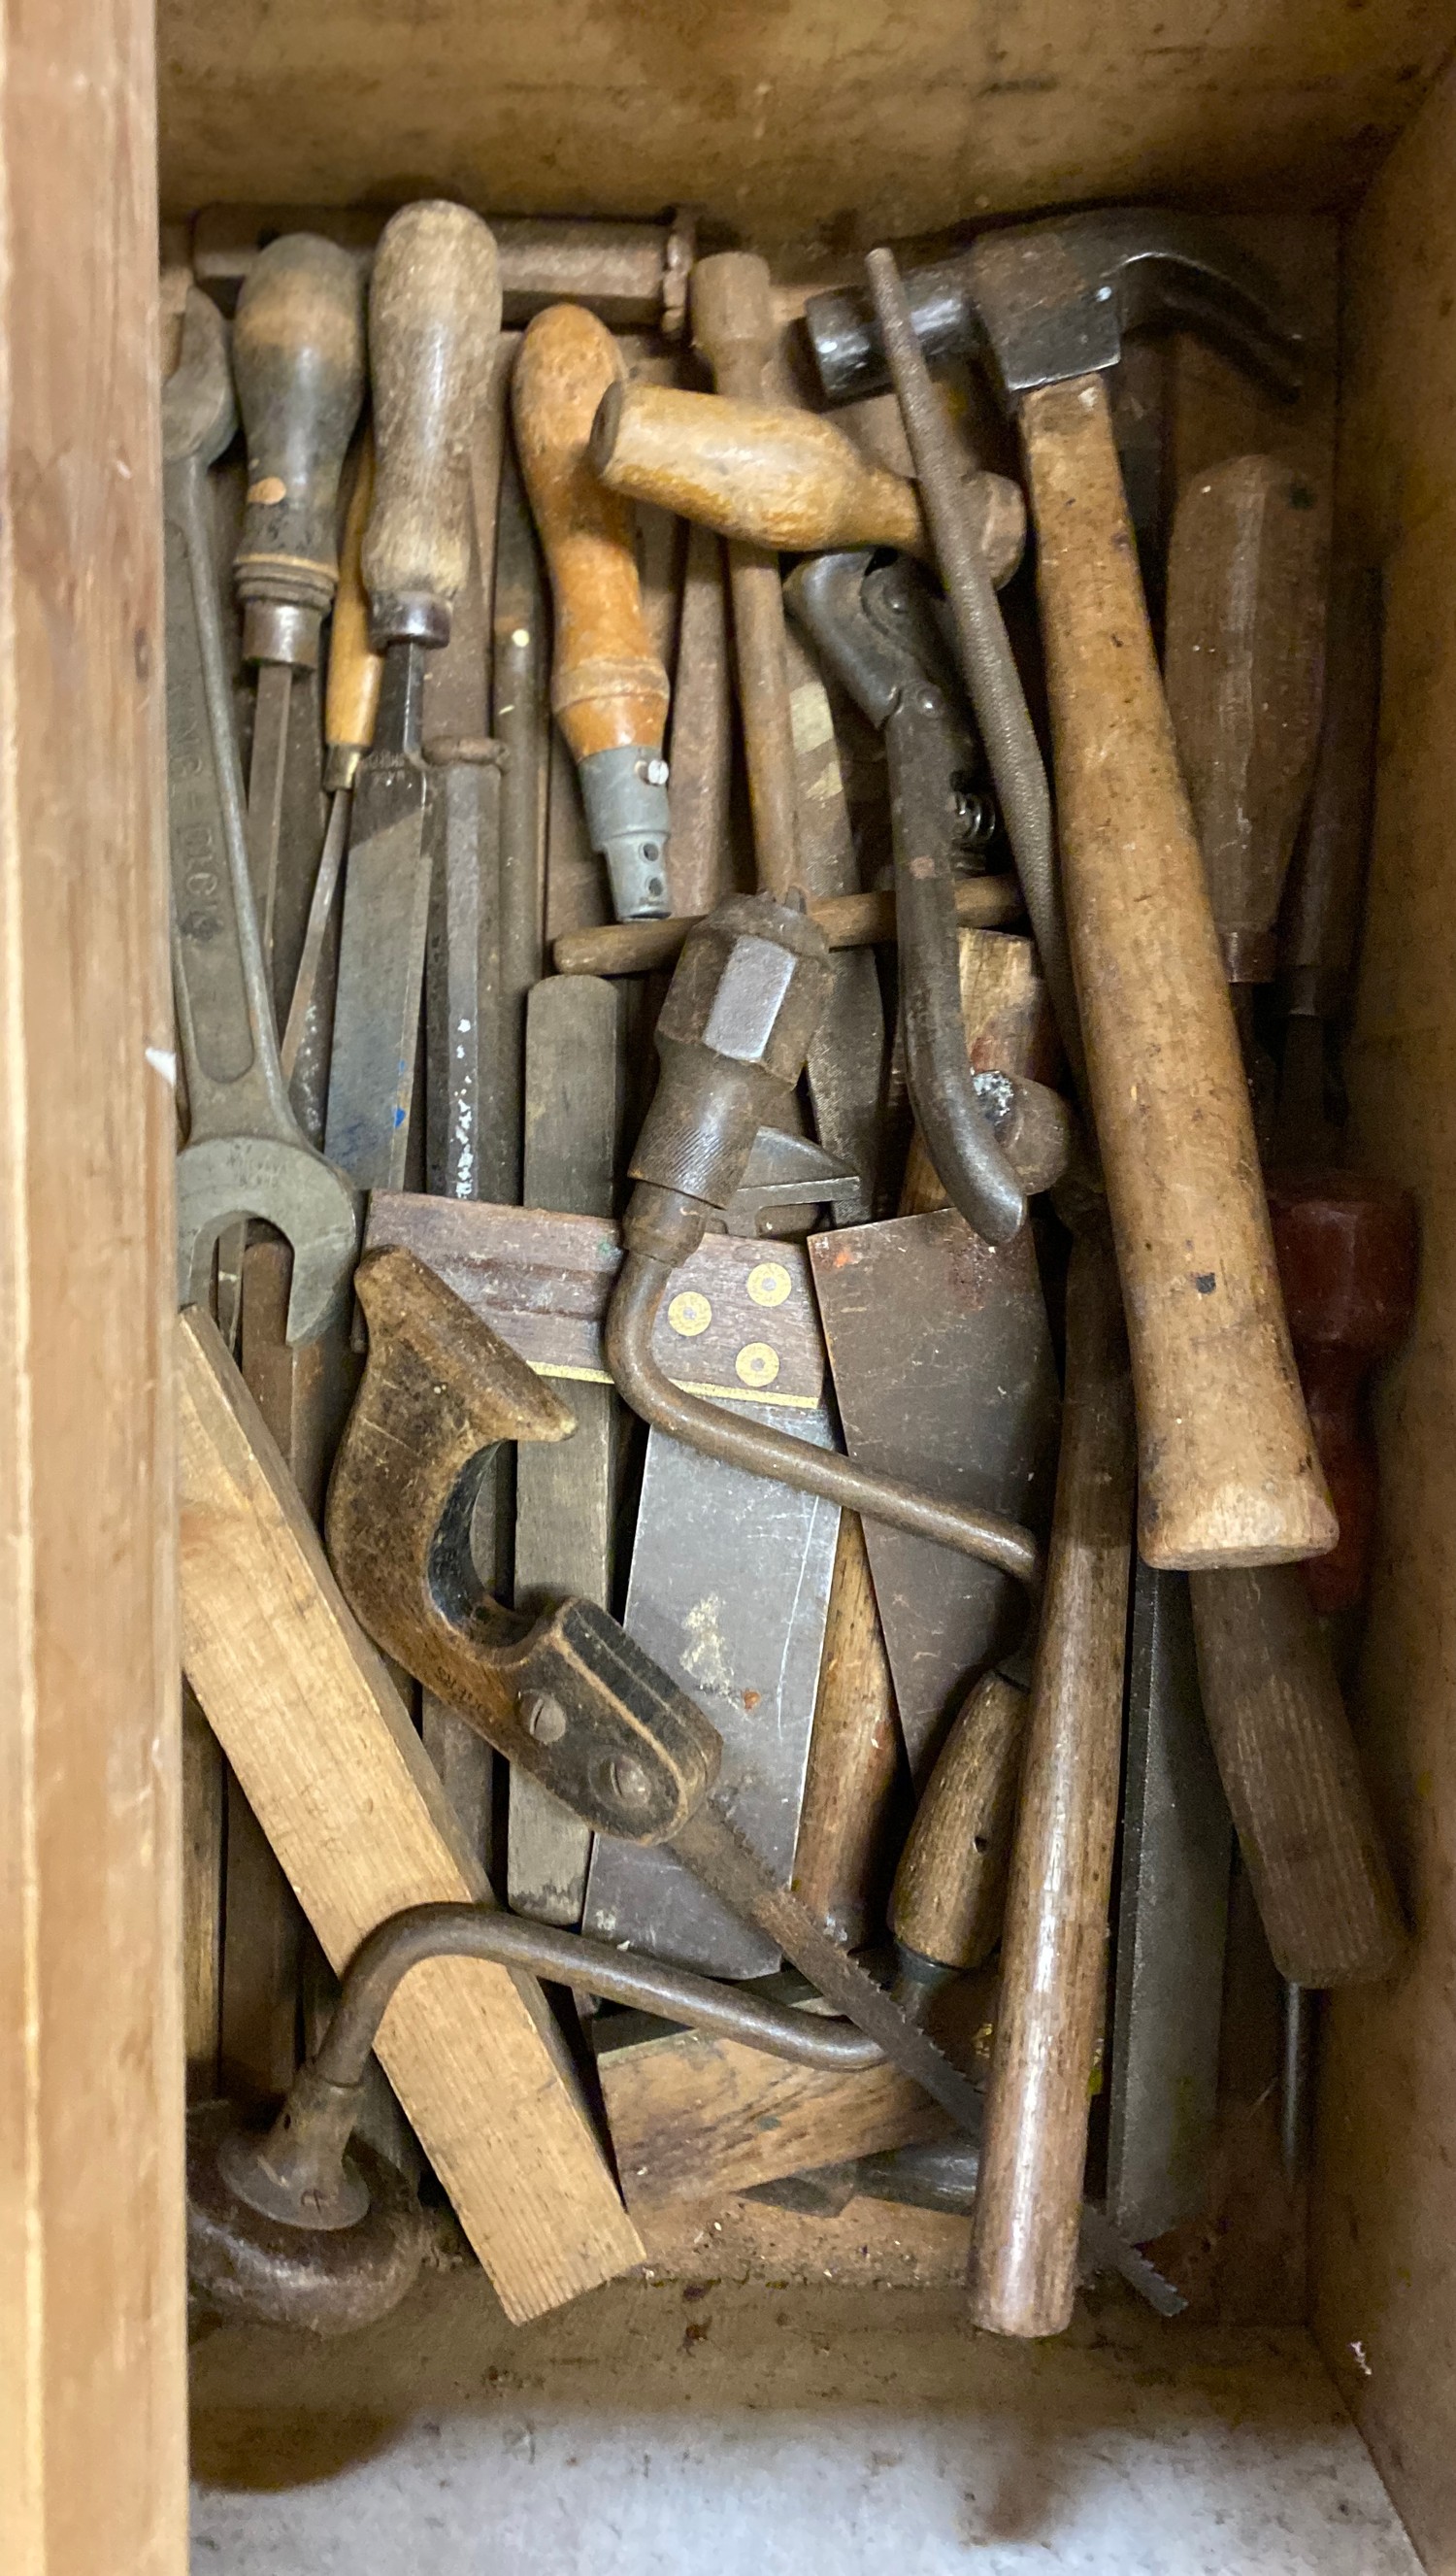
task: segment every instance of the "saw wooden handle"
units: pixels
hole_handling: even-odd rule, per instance
[[[1103,378],[1086,377],[1033,392],[1022,404],[1021,425],[1038,545],[1039,585],[1053,730],[1066,910],[1095,1118],[1125,1299],[1139,1431],[1141,1554],[1158,1569],[1278,1563],[1325,1552],[1338,1534],[1312,1440],[1283,1312],[1242,1061],[1201,859],[1150,635]]]
[[[643,382],[608,388],[593,426],[591,454],[595,471],[610,489],[639,501],[654,503],[731,538],[791,551],[885,545],[924,556],[928,545],[914,484],[885,468],[869,464],[840,428],[824,416]],[[1006,477],[979,473],[968,479],[966,503],[994,582],[1002,587],[1020,563],[1025,537],[1024,503],[1018,487]]]
[[[668,707],[668,681],[647,629],[634,548],[631,504],[601,486],[587,456],[593,419],[605,391],[620,382],[624,371],[616,339],[585,307],[560,303],[535,316],[523,336],[512,379],[513,420],[521,467],[551,580],[556,612],[551,704],[574,756],[580,760],[603,750],[631,746],[660,751]]]
[[[942,1967],[962,1971],[978,1965],[989,1955],[1000,1930],[1021,1769],[1028,1700],[1026,1690],[993,1669],[976,1682],[954,1720],[922,1796],[898,1866],[890,1904],[889,1924],[897,1944]]]
[[[970,2306],[978,2326],[1032,2338],[1061,2332],[1070,2320],[1074,2295],[1091,2077],[1104,1991],[1108,1912],[1118,1803],[1124,1656],[1133,1500],[1133,1417],[1117,1279],[1106,1236],[1094,1231],[1076,1239],[1068,1281],[1066,1386],[1062,1443],[1041,1625],[1026,1725],[1020,1800],[1006,1899],[1001,1978],[970,2260]]]
[[[734,539],[728,556],[734,644],[759,889],[782,899],[798,879],[797,781],[791,718],[784,604],[776,552]],[[698,261],[692,275],[691,316],[694,346],[712,368],[717,393],[737,401],[761,403],[778,333],[767,263],[753,254],[729,252]]]
[[[247,492],[242,538],[234,563],[238,595],[250,611],[255,603],[303,611],[310,630],[305,650],[258,650],[245,618],[244,651],[255,658],[294,660],[309,668],[317,658],[318,623],[332,601],[337,575],[335,540],[339,486],[344,457],[362,402],[365,378],[364,305],[359,264],[348,252],[322,237],[303,233],[281,236],[261,251],[242,288],[232,335],[233,368],[247,445]]]
[[[482,219],[457,204],[425,201],[402,208],[385,227],[375,257],[370,288],[368,330],[377,459],[376,495],[364,545],[363,571],[371,602],[370,640],[377,648],[405,638],[436,646],[448,641],[453,600],[468,575],[470,556],[469,451],[479,412],[487,396],[501,320],[501,293],[495,241]]]
[[[324,731],[328,755],[325,784],[332,789],[350,784],[359,758],[372,745],[384,659],[369,644],[369,611],[362,571],[363,540],[372,505],[374,485],[374,453],[372,435],[367,429],[359,447],[340,548],[339,577],[331,624],[325,696]]]
[[[1271,981],[1276,967],[1276,920],[1285,876],[1313,770],[1320,715],[1328,548],[1325,508],[1307,476],[1269,455],[1232,458],[1191,479],[1179,497],[1169,549],[1164,683],[1229,981]]]
[[[1405,1940],[1398,1907],[1327,1645],[1299,1568],[1290,1566],[1194,1575],[1191,1592],[1200,1686],[1209,1731],[1272,1954],[1281,1975],[1296,1985],[1319,1988],[1378,1979],[1393,1968]]]

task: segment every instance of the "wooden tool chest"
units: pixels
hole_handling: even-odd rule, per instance
[[[0,40],[0,1007],[8,1072],[0,1176],[0,2566],[18,2576],[178,2576],[189,2560],[183,2036],[216,2008],[198,1886],[196,1780],[213,1756],[196,1706],[178,1706],[176,1463],[207,1432],[197,1379],[178,1355],[158,470],[158,212],[164,312],[177,321],[187,276],[234,294],[240,243],[259,208],[348,210],[334,236],[372,242],[383,214],[415,197],[448,197],[499,218],[509,328],[512,263],[535,257],[530,218],[600,219],[599,308],[615,330],[639,335],[648,379],[680,328],[694,225],[713,244],[762,250],[788,313],[818,283],[856,282],[875,243],[904,243],[908,262],[957,226],[1108,202],[1166,204],[1224,216],[1297,295],[1337,358],[1295,410],[1262,416],[1259,439],[1333,492],[1338,542],[1379,571],[1383,625],[1377,793],[1358,1003],[1344,1057],[1361,1168],[1416,1193],[1422,1238],[1415,1321],[1379,1385],[1380,1508],[1374,1578],[1351,1706],[1411,1928],[1398,1973],[1323,2003],[1308,2179],[1282,2194],[1273,2107],[1277,2033],[1224,2083],[1209,2221],[1177,2241],[1192,2312],[1174,2324],[1096,2292],[1055,2343],[973,2334],[959,2311],[967,2226],[941,2213],[855,2197],[836,2211],[742,2196],[754,2182],[819,2162],[840,2076],[751,2090],[702,2034],[659,2040],[604,2254],[516,2304],[511,2326],[479,2269],[428,2273],[410,2303],[365,2335],[319,2347],[263,2327],[228,2327],[196,2347],[192,2564],[498,2570],[1101,2568],[1456,2571],[1456,1747],[1450,1722],[1456,1222],[1456,6],[1452,0],[934,0],[919,11],[420,0],[80,0],[60,11],[13,12]],[[1159,345],[1168,444],[1142,461],[1149,508],[1250,442],[1245,393],[1226,364],[1190,337]],[[432,1894],[475,1891],[411,1770]],[[922,2095],[886,2067],[874,2139],[937,2132]],[[574,1322],[565,1377],[599,1378],[596,1307]],[[1121,372],[1123,450],[1134,511],[1139,357]],[[645,582],[648,627],[671,661],[670,581]],[[606,916],[569,893],[546,933],[588,934]],[[214,1423],[220,1511],[246,1478]],[[690,2188],[709,2151],[734,2187],[708,2206]],[[472,2194],[490,2195],[490,2138],[462,2150]],[[791,1399],[817,1395],[812,1362],[784,1341]],[[365,1834],[375,1784],[361,1777],[349,1830]],[[340,1692],[375,1691],[371,1673],[344,1673]]]

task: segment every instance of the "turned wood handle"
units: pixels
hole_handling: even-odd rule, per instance
[[[557,973],[615,976],[647,972],[672,963],[681,950],[695,917],[679,917],[665,920],[602,925],[561,935],[553,944],[553,963]],[[866,946],[895,940],[895,905],[892,891],[829,897],[809,902],[808,913],[823,929],[831,950]],[[960,926],[996,927],[1020,920],[1023,913],[1016,880],[1003,876],[961,880],[956,887],[956,918]]]
[[[1270,456],[1247,454],[1192,477],[1179,498],[1169,547],[1165,652],[1166,693],[1229,981],[1271,981],[1276,967],[1276,924],[1283,884],[1313,770],[1321,704],[1328,546],[1325,509],[1308,476]]]
[[[966,1971],[987,1958],[1000,1931],[1020,1777],[1028,1702],[1027,1690],[993,1670],[977,1680],[952,1725],[922,1797],[899,1863],[890,1902],[890,1928],[898,1944],[943,1968]]]
[[[886,1811],[894,1793],[899,1763],[899,1733],[893,1689],[860,1517],[849,1510],[841,1515],[793,1873],[793,1890],[837,1939],[854,1948],[872,1938]]]
[[[977,2325],[1026,2338],[1061,2332],[1070,2320],[1075,2290],[1091,2078],[1104,1992],[1108,1915],[1119,1789],[1123,1670],[1133,1505],[1133,1417],[1117,1277],[1104,1235],[1089,1231],[1075,1241],[1068,1281],[1066,1387],[1061,1450],[1041,1625],[1026,1723],[1020,1798],[1005,1905],[1000,1988],[970,2260],[970,2307]]]
[[[777,552],[734,539],[728,547],[735,658],[759,888],[781,900],[798,881],[797,778],[791,719],[784,607]],[[765,375],[778,340],[769,268],[757,255],[730,251],[697,262],[690,287],[693,345],[712,369],[717,392],[736,401],[763,402]]]
[[[1281,1975],[1297,1985],[1319,1988],[1377,1979],[1392,1970],[1404,1942],[1399,1910],[1328,1649],[1299,1567],[1232,1570],[1193,1577],[1191,1591],[1200,1686],[1207,1723],[1271,1951]]]
[[[376,493],[362,558],[371,604],[370,640],[378,648],[403,638],[439,646],[448,640],[453,600],[468,575],[470,556],[469,450],[480,410],[487,396],[502,317],[496,242],[480,218],[456,204],[426,201],[405,207],[386,225],[376,252],[370,288],[368,330],[377,459]]]
[[[552,706],[575,758],[631,745],[660,751],[668,706],[667,676],[653,649],[643,610],[630,503],[602,488],[587,454],[594,416],[605,390],[620,383],[624,368],[615,337],[584,307],[561,303],[535,316],[523,336],[512,379],[513,420],[521,466],[552,584],[555,612]]]
[[[1141,1554],[1157,1569],[1259,1564],[1318,1555],[1333,1545],[1337,1530],[1313,1444],[1282,1308],[1246,1084],[1203,868],[1151,639],[1103,380],[1090,376],[1031,393],[1020,415],[1038,545],[1039,584],[1053,730],[1066,910],[1095,1118],[1124,1292],[1137,1402]]]
[[[345,518],[330,636],[325,696],[324,731],[328,755],[325,783],[330,789],[349,785],[359,759],[372,743],[378,707],[383,659],[369,644],[369,610],[362,569],[362,547],[374,496],[374,455],[372,435],[367,429],[359,447]]]
[[[335,244],[311,234],[293,234],[277,239],[261,252],[242,288],[232,335],[233,367],[247,450],[247,493],[242,539],[234,560],[237,592],[250,613],[256,602],[303,610],[309,631],[305,650],[269,650],[251,615],[245,616],[244,651],[252,658],[295,660],[310,668],[317,658],[318,623],[332,601],[337,575],[335,540],[339,486],[344,457],[363,399],[365,380],[364,303],[359,263]]]

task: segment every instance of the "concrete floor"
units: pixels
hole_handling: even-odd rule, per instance
[[[698,2276],[623,2280],[526,2330],[511,2330],[478,2272],[434,2274],[385,2328],[327,2347],[261,2330],[219,2332],[195,2354],[195,2568],[199,2576],[659,2576],[980,2576],[1058,2569],[1156,2576],[1418,2576],[1418,2561],[1305,2333],[1162,2325],[1112,2292],[1081,2308],[1070,2335],[1051,2345],[1012,2346],[969,2330],[955,2284],[892,2286],[884,2276],[810,2283],[804,2261],[781,2284],[733,2277],[733,2252],[706,2239]]]

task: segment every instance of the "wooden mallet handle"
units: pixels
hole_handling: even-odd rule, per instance
[[[1053,729],[1066,909],[1095,1117],[1122,1282],[1137,1402],[1141,1554],[1159,1569],[1283,1563],[1325,1552],[1338,1534],[1312,1439],[1285,1322],[1242,1062],[1200,855],[1149,628],[1103,380],[1094,375],[1034,391],[1019,416],[1038,540],[1039,582]]]
[[[1006,1899],[1001,1978],[970,2259],[970,2307],[978,2326],[1034,2338],[1061,2332],[1070,2320],[1075,2291],[1091,2075],[1104,1990],[1109,1898],[1119,1790],[1123,1671],[1133,1508],[1133,1415],[1117,1277],[1106,1236],[1098,1228],[1077,1237],[1068,1280],[1066,1384],[1062,1443],[1042,1617],[1026,1726],[1020,1799]]]

